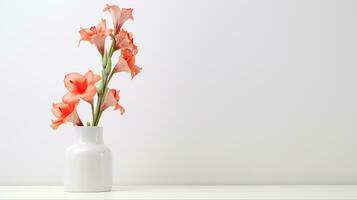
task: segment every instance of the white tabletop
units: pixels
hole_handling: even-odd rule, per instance
[[[35,199],[39,200],[48,199],[96,199],[104,200],[108,199],[129,200],[147,200],[198,199],[218,199],[222,200],[226,199],[263,200],[272,200],[307,199],[311,200],[318,199],[330,200],[357,199],[357,186],[350,185],[334,186],[321,186],[318,185],[314,186],[115,186],[111,192],[93,193],[66,193],[61,186],[0,186],[0,200],[27,199]]]

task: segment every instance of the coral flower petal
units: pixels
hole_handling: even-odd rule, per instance
[[[81,123],[81,121],[76,110],[77,104],[78,106],[79,101],[78,100],[70,103],[57,103],[52,105],[52,112],[55,116],[58,119],[52,120],[52,125],[50,126],[54,129],[55,129],[59,128],[57,127],[64,123],[69,122],[73,123],[75,125],[80,125]]]
[[[115,50],[121,49],[125,49],[127,48],[132,50],[134,55],[136,55],[138,51],[137,48],[137,47],[134,43],[133,39],[132,34],[122,29],[121,29],[119,33],[116,35],[115,36],[116,43],[115,46]]]
[[[133,53],[130,49],[125,49],[121,51],[121,55],[119,58],[118,62],[114,68],[113,71],[114,73],[121,72],[129,72],[131,75],[132,80],[135,76],[141,72],[142,68],[141,68],[136,65],[135,64],[135,57]]]
[[[111,106],[115,107],[114,108],[114,110],[118,110],[119,109],[122,115],[125,111],[125,109],[118,103],[120,98],[119,95],[119,90],[112,89],[108,89],[107,93],[106,94],[105,99],[102,105],[101,109],[104,110]]]
[[[79,96],[74,93],[69,92],[63,96],[62,100],[63,102],[67,102],[67,103],[75,101],[79,99],[78,97]]]
[[[65,80],[64,81],[65,85],[69,92],[63,97],[63,102],[67,103],[72,102],[81,98],[82,99],[87,102],[91,103],[93,98],[95,95],[97,91],[97,90],[94,84],[100,80],[100,76],[95,74],[90,70],[84,76],[78,73],[71,73],[65,76]]]
[[[81,98],[85,101],[90,102],[92,102],[93,98],[97,92],[97,88],[92,84],[90,85],[88,85],[88,86],[85,93],[82,96],[81,94]]]
[[[105,36],[95,35],[92,39],[91,41],[93,44],[97,49],[102,56],[104,54],[105,44]]]
[[[116,5],[109,5],[107,4],[103,11],[105,12],[107,11],[112,14],[113,25],[114,29],[114,34],[120,33],[119,32],[120,30],[123,25],[127,20],[132,19],[133,21],[133,17],[132,13],[133,9],[131,8],[120,8]]]
[[[88,84],[93,84],[99,81],[101,78],[99,75],[94,74],[92,70],[89,70],[89,71],[85,73],[84,77],[85,77]]]
[[[106,20],[102,19],[97,25],[89,28],[81,28],[81,30],[79,31],[81,38],[79,42],[83,41],[87,41],[96,46],[96,47],[101,54],[102,56],[104,52],[105,40],[105,39],[112,31],[111,29],[107,29],[106,24]]]
[[[76,90],[77,85],[76,84],[76,83],[81,82],[82,82],[86,79],[79,73],[71,73],[66,75],[64,80],[64,84],[68,91],[72,92],[72,91]]]

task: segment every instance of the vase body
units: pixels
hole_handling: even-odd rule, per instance
[[[111,151],[103,142],[103,131],[102,127],[93,127],[89,126],[83,127],[74,127],[76,136],[74,143],[69,147],[67,149],[65,153],[64,185],[64,190],[68,192],[97,192],[110,191],[112,184],[112,158]]]

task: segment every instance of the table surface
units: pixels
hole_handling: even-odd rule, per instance
[[[91,193],[71,193],[63,192],[63,186],[0,186],[0,200],[27,199],[35,199],[39,200],[48,199],[53,199],[57,200],[64,199],[96,199],[104,200],[108,199],[129,200],[155,200],[204,199],[210,200],[215,199],[226,200],[224,199],[251,200],[287,200],[292,199],[296,200],[307,199],[312,200],[319,199],[330,200],[357,199],[357,185],[327,185],[323,186],[319,185],[299,185],[289,186],[285,185],[265,186],[185,186],[114,186],[111,192]]]

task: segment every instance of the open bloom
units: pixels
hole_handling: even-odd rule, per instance
[[[79,99],[83,99],[83,100],[88,102],[91,103],[93,99],[93,97],[97,92],[97,90],[94,84],[100,80],[100,76],[99,75],[95,75],[90,69],[84,76],[79,73],[71,73],[66,75],[64,81],[65,86],[69,92],[63,97],[63,102],[67,102],[66,103],[75,101]]]
[[[111,13],[112,15],[113,24],[114,30],[114,34],[120,33],[119,32],[123,24],[129,19],[133,19],[133,17],[132,13],[133,9],[131,8],[121,8],[116,5],[109,5],[107,4],[103,11],[105,12],[107,11]]]
[[[104,110],[111,106],[114,106],[114,110],[115,110],[119,109],[122,115],[125,111],[125,110],[118,102],[120,97],[119,96],[119,90],[112,89],[108,89],[103,103],[101,109]]]
[[[133,78],[143,69],[135,65],[135,55],[134,55],[132,50],[128,49],[122,49],[121,54],[117,63],[113,70],[114,73],[121,72],[129,72],[131,75],[132,80]]]
[[[116,42],[114,51],[115,50],[127,48],[130,48],[133,52],[134,55],[136,55],[138,51],[137,48],[137,47],[134,43],[133,39],[132,34],[122,29],[121,28],[120,32],[115,35],[115,40]]]
[[[108,36],[112,31],[111,29],[107,29],[106,25],[106,21],[107,20],[103,19],[99,22],[97,26],[93,26],[89,28],[81,28],[81,30],[79,32],[81,37],[80,42],[83,41],[87,41],[96,46],[96,47],[101,54],[102,56],[104,52],[105,40],[106,36]]]
[[[71,122],[75,125],[82,125],[82,123],[80,119],[76,110],[76,108],[79,102],[79,100],[76,101],[68,103],[59,103],[53,104],[52,108],[52,112],[57,119],[53,120],[52,119],[52,123],[51,127],[54,129],[57,129],[60,125],[67,122]]]

